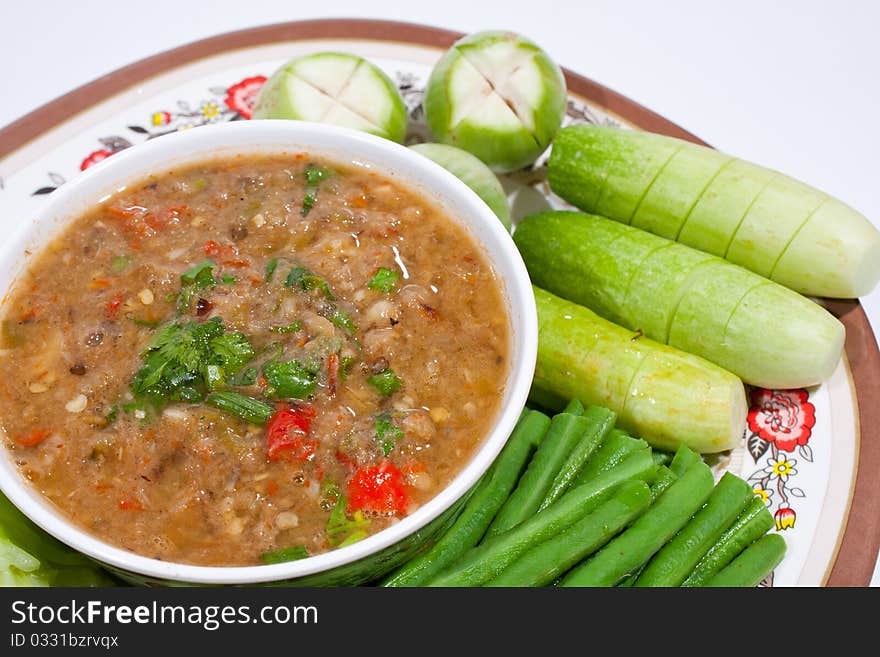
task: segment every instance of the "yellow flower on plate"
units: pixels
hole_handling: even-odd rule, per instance
[[[787,459],[784,457],[768,460],[767,465],[763,470],[765,473],[769,474],[772,479],[781,479],[784,483],[791,476],[797,474],[795,466],[797,462],[795,459]]]
[[[201,110],[203,114],[206,118],[211,119],[218,117],[220,112],[220,109],[218,104],[214,102],[207,102],[201,105]]]
[[[772,492],[768,490],[763,488],[756,487],[752,489],[756,496],[760,498],[765,505],[769,503]]]

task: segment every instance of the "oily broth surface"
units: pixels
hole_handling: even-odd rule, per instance
[[[0,359],[0,412],[7,445],[23,474],[71,519],[102,540],[148,557],[204,565],[251,565],[268,551],[300,544],[313,555],[336,546],[325,530],[332,508],[354,472],[389,460],[403,475],[409,513],[442,490],[470,458],[497,417],[509,364],[509,322],[499,282],[478,245],[466,231],[426,199],[376,172],[300,154],[216,160],[154,176],[129,188],[77,219],[36,257],[12,289],[4,309],[3,350]],[[201,403],[171,403],[157,411],[134,407],[129,385],[158,326],[175,319],[182,273],[210,257],[218,284],[199,291],[200,300],[182,319],[200,323],[220,316],[227,331],[242,331],[258,352],[279,343],[285,358],[322,363],[314,395],[305,401],[316,413],[310,430],[317,446],[309,459],[267,459],[266,430]],[[292,267],[305,267],[328,283],[335,301],[356,326],[351,335],[330,321],[320,292],[283,284]],[[367,378],[389,367],[404,383],[393,395],[381,395]],[[376,418],[381,413],[400,429],[389,454],[377,441]],[[368,512],[360,527],[373,534],[404,514]],[[393,292],[370,289],[367,285],[380,267],[399,274]],[[329,351],[354,360],[346,380],[332,377]],[[317,165],[333,172],[316,186],[307,184],[305,169]],[[235,389],[265,401],[265,380]],[[314,192],[314,206],[303,217],[303,198]],[[296,322],[303,328],[289,334],[277,331]],[[278,263],[267,283],[267,263]]]

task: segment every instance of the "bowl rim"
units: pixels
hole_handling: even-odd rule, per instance
[[[431,160],[402,145],[371,134],[321,123],[285,120],[255,120],[202,126],[139,144],[96,164],[49,196],[46,203],[36,212],[29,229],[54,220],[52,235],[82,215],[83,210],[71,210],[74,198],[88,196],[87,208],[104,200],[91,190],[104,190],[138,182],[151,173],[169,171],[174,165],[209,161],[227,152],[252,154],[308,151],[321,152],[352,149],[354,154],[344,158],[393,176],[401,184],[417,187],[448,212],[451,205],[465,209],[453,216],[478,242],[499,278],[508,314],[510,337],[510,364],[502,403],[494,424],[472,457],[447,486],[417,510],[387,528],[349,546],[334,549],[301,560],[255,566],[206,566],[153,559],[102,541],[66,518],[63,512],[26,480],[11,460],[12,452],[0,438],[0,489],[15,506],[40,527],[74,549],[110,567],[153,579],[204,585],[269,583],[327,572],[384,551],[427,526],[469,491],[500,453],[525,406],[537,358],[538,321],[529,275],[510,235],[484,201],[461,180]],[[48,240],[45,235],[34,242],[33,237],[16,237],[13,258],[21,272],[30,260],[18,244],[33,245],[32,251],[38,255]],[[16,283],[14,275],[4,290],[6,294]],[[162,165],[144,164],[160,157]]]

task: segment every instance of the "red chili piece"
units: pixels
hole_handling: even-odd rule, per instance
[[[378,465],[366,467],[359,470],[352,476],[347,485],[347,493],[349,504],[349,509],[355,511],[359,510],[385,514],[390,513],[396,513],[405,514],[409,505],[408,495],[405,488],[403,474],[390,460],[384,459]]]
[[[334,352],[328,356],[328,382],[327,380],[328,393],[331,398],[335,396],[339,377],[339,372],[340,362],[338,353]]]
[[[20,435],[15,438],[15,442],[23,446],[35,446],[50,436],[50,432],[46,429],[34,428],[26,434]]]
[[[298,405],[279,410],[271,417],[267,425],[267,455],[270,460],[292,459],[300,461],[311,461],[314,456],[318,442],[310,437],[311,423],[317,412],[309,405]]]
[[[111,319],[115,318],[116,315],[123,301],[123,296],[117,293],[112,296],[108,302],[106,308],[108,317]]]
[[[124,498],[119,501],[119,509],[127,511],[140,511],[144,509],[143,505],[135,498],[130,496]]]

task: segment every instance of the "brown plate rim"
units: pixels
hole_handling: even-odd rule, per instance
[[[461,37],[462,33],[420,24],[384,20],[341,18],[276,23],[217,35],[156,54],[116,70],[50,101],[0,130],[0,158],[4,158],[77,114],[154,76],[204,58],[239,49],[281,42],[330,38],[372,40],[445,48]],[[827,581],[828,586],[869,586],[880,546],[880,514],[872,513],[872,504],[880,499],[880,478],[874,474],[880,467],[880,351],[864,310],[857,300],[828,300],[826,306],[844,322],[847,331],[846,351],[856,392],[859,432],[857,473],[842,539]],[[672,136],[708,146],[702,139],[629,98],[571,70],[563,69],[569,90],[642,129]]]

